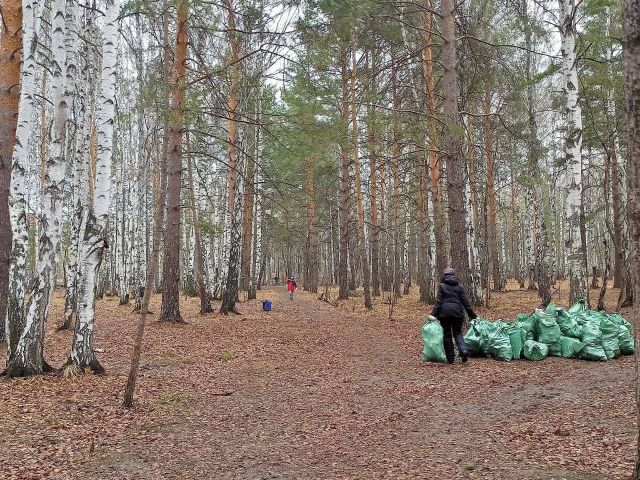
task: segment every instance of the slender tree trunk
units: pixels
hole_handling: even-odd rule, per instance
[[[563,63],[565,106],[566,132],[565,141],[565,154],[568,183],[566,197],[565,222],[567,226],[565,240],[569,272],[570,292],[570,303],[587,296],[587,283],[583,266],[583,255],[581,243],[580,220],[581,215],[582,169],[581,149],[582,145],[582,125],[581,108],[578,98],[578,83],[577,60],[575,45],[575,8],[573,0],[559,0],[561,44]]]
[[[253,215],[255,199],[255,182],[255,169],[253,159],[248,159],[246,179],[246,187],[244,195],[242,230],[241,274],[241,290],[248,291],[250,282],[251,262],[253,223],[254,220]]]
[[[173,67],[170,124],[170,145],[167,163],[166,225],[163,273],[163,288],[160,321],[183,322],[179,306],[181,204],[180,193],[182,177],[182,140],[184,125],[184,113],[188,28],[188,0],[181,0],[177,3],[176,22],[176,42],[174,63]]]
[[[338,274],[339,290],[338,299],[348,299],[348,264],[349,236],[349,219],[350,213],[349,190],[349,169],[348,132],[348,127],[344,127],[347,129],[344,133],[345,137],[341,143],[341,155],[339,189],[339,255]],[[341,119],[346,126],[348,121],[349,103],[349,76],[347,71],[348,53],[346,49],[342,48],[340,54],[342,86]]]
[[[429,114],[427,125],[429,140],[428,146],[432,204],[434,221],[435,258],[436,270],[436,276],[440,275],[448,263],[446,245],[446,237],[444,213],[441,189],[442,166],[436,142],[437,136],[437,126],[435,99],[435,83],[433,73],[432,44],[432,0],[424,0],[424,27],[423,31],[425,48],[423,50],[423,60],[427,106]]]
[[[12,158],[16,136],[16,132],[20,94],[19,88],[20,82],[20,51],[22,47],[22,2],[17,0],[2,2],[2,21],[0,25],[0,197],[0,216],[3,220],[0,224],[0,341],[5,338],[5,320],[7,309],[7,301],[9,294],[9,273],[11,254],[12,235],[10,222],[6,221],[9,217],[9,198]]]
[[[308,278],[305,277],[308,291],[312,293],[317,293],[318,287],[319,263],[319,239],[316,226],[316,203],[314,183],[314,165],[313,156],[308,156],[306,163],[306,178],[307,210],[307,238]]]
[[[238,97],[238,91],[240,79],[239,60],[240,43],[237,37],[235,14],[233,0],[224,0],[228,18],[228,32],[231,55],[230,60],[230,83],[228,97],[228,161],[227,176],[228,202],[227,206],[229,219],[230,236],[227,274],[220,312],[227,315],[229,312],[238,313],[235,305],[238,291],[238,279],[240,258],[240,225],[242,209],[241,198],[237,199],[240,193],[238,170],[238,136],[237,111],[239,102]]]
[[[640,37],[638,33],[640,29],[640,0],[624,0],[622,4],[623,42],[624,81],[627,112],[628,153],[627,170],[627,191],[628,195],[627,212],[627,218],[629,223],[630,269],[633,275],[633,284],[636,302],[634,306],[635,323],[634,332],[636,346],[640,345],[640,337],[638,299],[640,299]],[[635,366],[636,374],[636,389],[637,451],[633,479],[640,480],[640,354],[636,348]]]
[[[373,296],[380,296],[380,247],[379,243],[380,231],[378,216],[378,205],[377,201],[378,179],[377,173],[378,167],[378,158],[376,132],[376,122],[375,107],[369,104],[367,106],[367,143],[369,155],[369,189],[371,218],[370,219],[370,233],[371,271]],[[377,79],[376,72],[375,55],[372,51],[371,69],[371,73],[369,81],[369,90],[370,100],[372,103],[376,95],[376,85]]]
[[[498,233],[496,216],[495,187],[494,177],[495,173],[494,159],[493,120],[491,116],[491,104],[492,94],[488,88],[485,92],[484,107],[484,132],[487,178],[488,214],[487,213],[488,231],[489,270],[492,272],[494,290],[498,291],[501,290],[500,260],[498,254]]]
[[[202,239],[197,208],[193,178],[193,164],[190,148],[190,138],[188,130],[186,136],[188,167],[188,175],[190,203],[192,214],[195,242],[195,249],[194,253],[195,259],[195,279],[200,299],[200,312],[202,315],[211,312],[211,304],[206,287],[204,271],[205,269],[203,256]]]
[[[400,288],[402,280],[402,263],[400,233],[400,217],[401,199],[400,176],[400,146],[398,118],[398,111],[400,107],[400,101],[397,91],[397,69],[395,56],[392,54],[391,60],[392,64],[391,82],[392,94],[392,101],[395,111],[392,115],[391,164],[392,185],[391,212],[392,247],[393,251],[392,289],[395,296],[400,296],[401,292]]]
[[[353,158],[355,178],[355,188],[357,208],[358,226],[358,240],[361,268],[363,274],[364,304],[366,309],[372,309],[371,293],[370,288],[370,275],[369,262],[367,254],[365,231],[365,217],[363,196],[362,189],[361,169],[359,151],[359,137],[357,113],[356,90],[356,79],[357,71],[355,30],[352,31],[352,47],[351,56],[352,60],[351,83],[351,102],[352,124]]]
[[[464,285],[469,285],[471,278],[469,270],[469,252],[466,232],[465,177],[464,179],[465,165],[462,150],[462,140],[459,127],[460,120],[457,101],[458,97],[457,64],[454,5],[453,0],[441,0],[441,27],[443,36],[442,61],[444,72],[442,80],[444,99],[443,103],[444,119],[444,136],[443,143],[447,169],[448,215],[450,228],[452,265],[456,270],[459,278]]]
[[[160,238],[161,244],[157,250],[152,250],[158,257],[155,262],[159,265],[159,261],[160,253],[163,249],[162,240],[164,236],[166,211],[167,177],[167,164],[169,153],[170,125],[169,127],[171,92],[171,74],[172,66],[171,51],[169,33],[169,7],[168,0],[163,0],[162,5],[162,46],[163,98],[164,119],[163,126],[161,155],[159,159],[159,176],[160,180],[157,201],[161,201],[162,207],[162,218],[160,224]],[[156,292],[159,293],[162,289],[159,272],[157,267],[154,282]],[[151,284],[147,284],[145,288],[151,288]]]

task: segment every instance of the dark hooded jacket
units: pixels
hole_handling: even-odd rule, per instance
[[[465,289],[454,275],[448,273],[442,279],[438,292],[437,299],[431,314],[436,317],[449,318],[463,318],[465,310],[471,319],[478,317],[472,307],[467,293]]]

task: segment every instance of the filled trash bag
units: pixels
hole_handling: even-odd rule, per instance
[[[559,357],[562,356],[562,345],[560,339],[556,342],[551,344],[548,344],[549,349],[548,352],[548,356],[555,356]]]
[[[526,332],[517,322],[513,322],[515,323],[508,324],[504,331],[509,336],[513,357],[515,359],[520,359],[522,356],[523,347],[526,339]]]
[[[621,355],[621,351],[618,338],[619,326],[607,316],[604,316],[601,321],[600,326],[602,334],[602,346],[608,359],[616,358]]]
[[[421,332],[423,343],[423,361],[446,362],[446,358],[443,341],[444,335],[444,331],[439,322],[437,321],[428,320],[423,326]]]
[[[513,360],[513,353],[511,345],[510,337],[506,332],[507,326],[502,322],[499,323],[493,331],[488,334],[487,341],[487,353],[497,360],[508,361]]]
[[[634,340],[630,331],[623,325],[618,325],[618,340],[621,354],[626,355],[631,355],[635,353]]]
[[[584,345],[581,341],[576,338],[565,336],[561,336],[560,339],[561,349],[561,353],[562,357],[567,358],[575,358],[579,357],[580,352]]]
[[[547,357],[549,350],[548,345],[532,340],[527,340],[524,344],[524,355],[526,359],[534,361],[538,361],[542,360]]]
[[[556,321],[560,329],[563,336],[568,337],[577,338],[575,339],[581,338],[582,327],[576,320],[568,311],[563,308],[556,308]]]
[[[585,345],[596,346],[601,346],[602,342],[602,332],[599,326],[599,324],[592,321],[586,321],[583,326],[580,339]]]
[[[477,318],[470,322],[470,327],[464,338],[469,352],[474,355],[489,354],[489,339],[492,333],[501,325],[505,323],[500,321],[495,322],[491,322],[481,318]]]
[[[470,324],[469,328],[467,332],[464,336],[465,343],[467,347],[469,355],[478,355],[482,354],[482,338],[480,334],[475,327],[476,320],[472,320]]]
[[[579,354],[580,358],[587,360],[602,361],[607,361],[608,359],[606,353],[601,345],[584,345]]]
[[[579,299],[573,306],[569,308],[568,312],[572,315],[577,315],[581,314],[586,311],[586,300],[584,299]]]
[[[533,314],[529,315],[525,314],[519,314],[515,317],[517,318],[516,322],[525,332],[525,339],[534,339],[537,334],[537,317]]]
[[[559,340],[562,333],[554,315],[546,313],[538,309],[534,313],[537,317],[537,341],[548,345],[557,343]]]
[[[613,313],[608,315],[609,319],[613,320],[612,321],[618,325],[624,325],[630,333],[631,331],[632,333],[632,326],[630,322],[623,318],[620,314],[616,313]]]

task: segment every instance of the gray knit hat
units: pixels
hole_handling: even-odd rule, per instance
[[[452,267],[448,267],[444,269],[443,274],[444,275],[455,275],[455,271]]]

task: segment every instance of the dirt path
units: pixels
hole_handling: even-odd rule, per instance
[[[272,313],[261,312],[259,301],[244,303],[242,317],[197,316],[195,301],[190,300],[182,312],[190,323],[184,326],[150,324],[140,383],[141,400],[133,413],[119,409],[119,398],[125,375],[134,315],[104,317],[97,337],[110,375],[101,378],[89,377],[74,381],[48,377],[37,380],[48,393],[47,401],[35,396],[29,380],[0,385],[1,398],[14,407],[32,412],[25,429],[14,419],[0,429],[0,439],[17,452],[4,467],[12,478],[138,479],[395,478],[579,479],[622,478],[633,467],[634,412],[632,393],[633,362],[629,357],[602,364],[553,358],[537,363],[472,359],[467,365],[446,366],[420,363],[419,319],[391,323],[383,317],[349,314],[301,292],[290,302],[283,288],[259,293],[275,301]],[[30,453],[39,456],[41,475],[31,477],[12,463]],[[64,351],[64,343],[51,332],[51,348]],[[49,443],[32,440],[43,432]],[[18,406],[12,392],[25,396]],[[113,301],[101,308],[117,309]],[[52,429],[52,420],[64,426]]]

